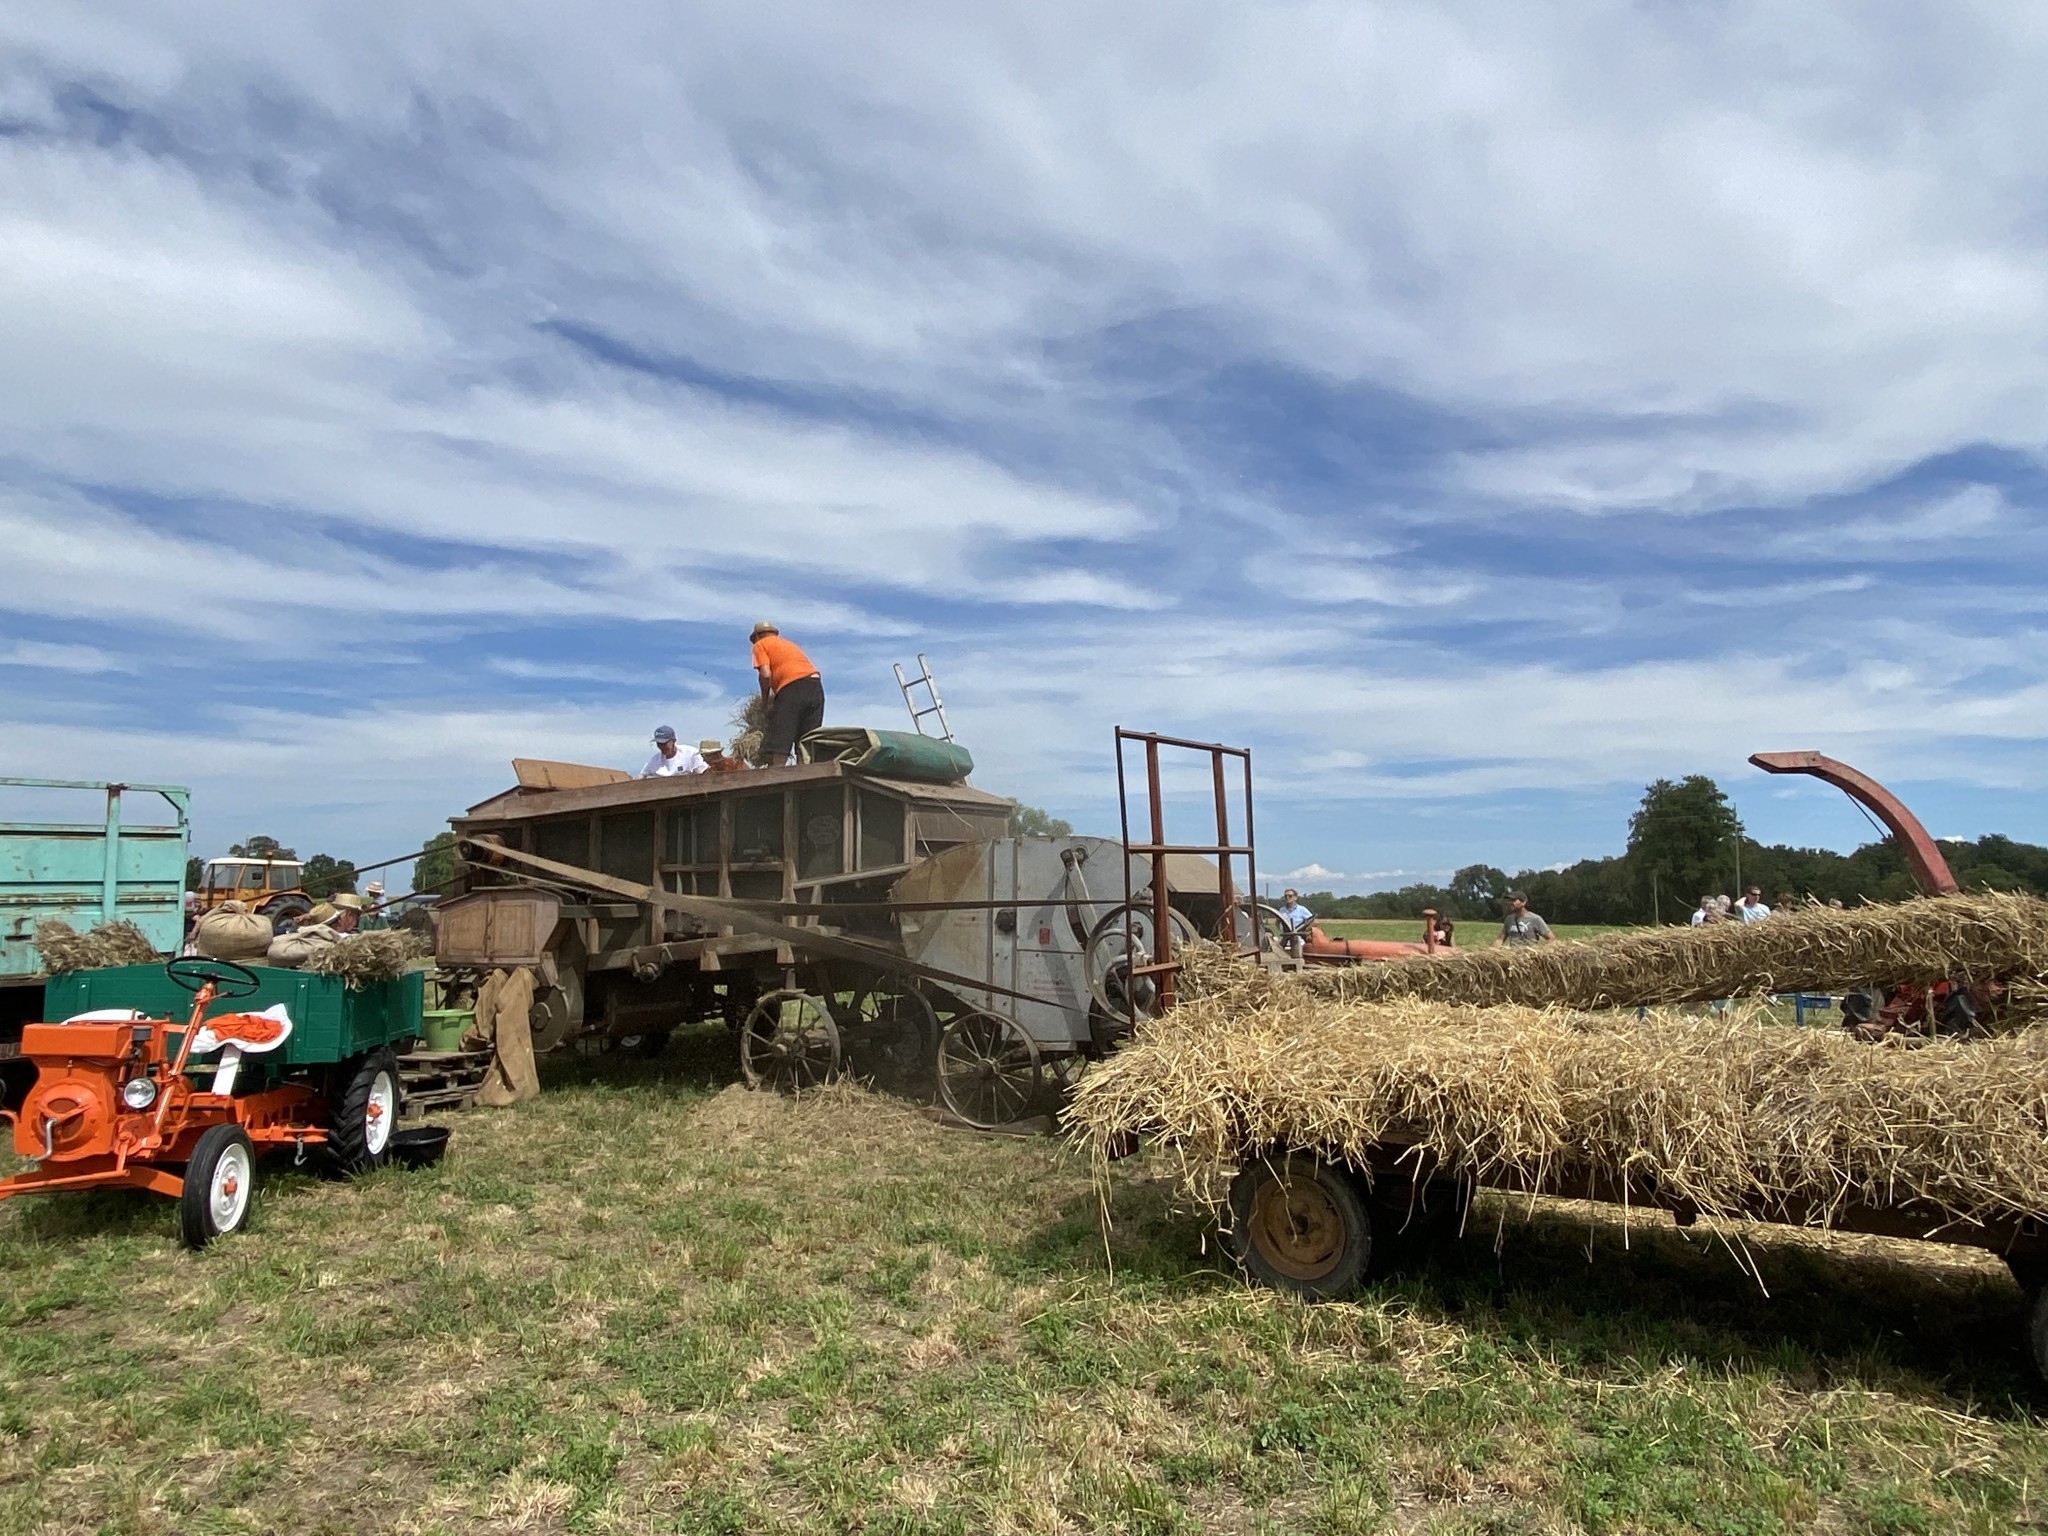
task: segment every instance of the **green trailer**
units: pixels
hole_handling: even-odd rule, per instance
[[[252,994],[212,1002],[204,1016],[260,1011],[282,1003],[294,1024],[283,1048],[262,1058],[272,1076],[285,1076],[301,1069],[335,1065],[386,1048],[397,1049],[422,1035],[425,972],[413,971],[395,979],[350,988],[341,977],[263,966],[248,966],[260,984]],[[131,1008],[151,1017],[183,1021],[189,1010],[190,993],[180,989],[160,965],[140,965],[79,971],[52,978],[46,986],[45,1014],[54,1021],[102,1010]],[[193,1056],[194,1066],[211,1063],[209,1056]],[[174,1043],[182,1033],[181,1025],[171,1031]]]

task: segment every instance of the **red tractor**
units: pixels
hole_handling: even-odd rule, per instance
[[[0,1182],[0,1199],[39,1191],[109,1187],[144,1188],[179,1200],[183,1240],[195,1249],[242,1226],[249,1209],[257,1156],[270,1149],[326,1147],[350,1170],[382,1164],[390,1150],[400,1108],[400,1078],[389,1040],[364,1043],[316,1018],[296,1033],[289,1005],[277,1001],[262,1011],[207,1013],[216,1000],[248,998],[281,985],[233,962],[189,957],[165,965],[80,973],[82,986],[100,978],[102,991],[146,998],[165,978],[193,996],[189,1016],[181,1023],[132,1005],[90,1009],[60,1022],[25,1025],[20,1050],[38,1074],[14,1120],[14,1149],[36,1166]],[[339,983],[336,979],[266,971],[291,983]],[[338,1055],[327,1039],[345,1041],[350,1055]],[[318,1002],[320,990],[299,993]]]

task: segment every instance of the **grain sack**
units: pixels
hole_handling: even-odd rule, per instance
[[[200,917],[193,931],[193,946],[197,953],[210,958],[248,963],[265,963],[274,935],[270,920],[249,911],[244,903],[229,901]]]
[[[343,936],[324,924],[314,923],[300,926],[295,932],[278,935],[271,940],[265,962],[274,967],[296,969],[303,967],[317,955],[337,944]]]

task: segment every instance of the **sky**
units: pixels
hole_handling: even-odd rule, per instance
[[[768,617],[822,666],[829,724],[907,725],[891,666],[928,656],[978,784],[1114,835],[1116,725],[1250,747],[1262,871],[1345,891],[1617,852],[1646,781],[1710,773],[1762,840],[1850,848],[1871,834],[1836,791],[1747,768],[1750,751],[1819,748],[1891,783],[1937,835],[2048,838],[2048,534],[2048,10],[2007,4],[1075,4],[665,5],[303,4],[254,10],[163,1],[147,7],[12,6],[0,14],[0,774],[189,784],[198,853],[258,834],[365,862],[405,851],[508,782],[514,754],[636,767],[655,723],[710,737],[753,683],[745,632]],[[1206,841],[1199,803],[1175,798],[1173,833]]]

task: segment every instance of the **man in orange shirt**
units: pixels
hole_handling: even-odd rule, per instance
[[[800,647],[782,637],[773,623],[761,621],[751,631],[752,656],[763,698],[769,701],[769,713],[763,743],[756,760],[757,766],[776,766],[787,762],[797,741],[823,724],[824,698],[821,675]]]

